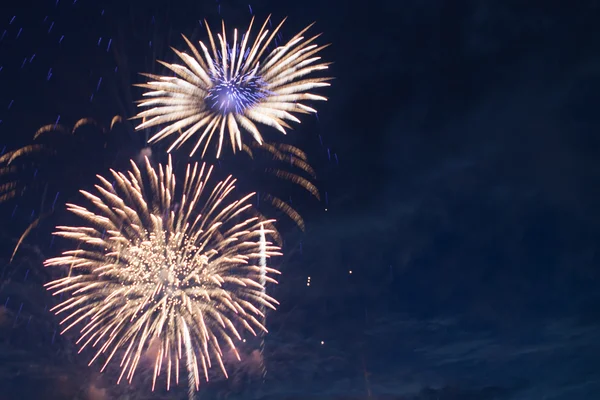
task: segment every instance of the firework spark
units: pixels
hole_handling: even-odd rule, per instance
[[[141,359],[153,351],[154,370],[153,389],[157,378],[165,365],[167,390],[171,385],[173,371],[178,383],[180,363],[184,363],[198,390],[201,372],[208,381],[208,371],[215,361],[226,376],[221,343],[227,344],[239,359],[234,342],[242,338],[237,329],[243,327],[256,336],[256,329],[267,332],[261,323],[263,306],[273,309],[278,302],[264,292],[264,284],[276,280],[264,274],[265,267],[258,265],[261,256],[280,255],[278,247],[269,242],[261,246],[260,236],[267,221],[255,216],[244,219],[251,209],[250,194],[238,200],[229,201],[236,182],[231,176],[209,189],[208,184],[213,167],[188,165],[182,191],[178,197],[175,192],[176,182],[170,158],[168,165],[153,169],[146,158],[146,180],[133,162],[128,175],[113,171],[114,184],[101,177],[97,195],[82,191],[83,195],[93,203],[95,212],[73,204],[68,205],[69,210],[85,221],[85,225],[79,227],[59,226],[55,234],[78,242],[77,249],[64,252],[63,256],[47,260],[45,266],[69,266],[69,276],[49,282],[46,286],[56,294],[70,293],[71,297],[54,308],[57,314],[68,314],[62,321],[64,332],[79,324],[83,324],[78,342],[82,350],[89,346],[97,348],[91,363],[102,355],[104,360],[103,371],[114,356],[120,358],[121,373],[130,383]],[[279,273],[271,268],[265,268],[268,273]]]
[[[114,127],[122,122],[121,116],[114,116],[108,129],[92,118],[79,119],[72,128],[57,123],[44,125],[36,131],[31,143],[0,155],[0,204],[19,199],[17,206],[26,211],[15,219],[15,211],[11,217],[16,220],[13,224],[18,226],[23,217],[27,218],[29,225],[22,234],[15,247],[13,257],[28,235],[39,226],[41,221],[53,214],[57,203],[73,194],[73,184],[86,183],[94,176],[99,165],[106,165],[115,153],[109,143],[114,139]],[[30,213],[26,207],[32,205]],[[40,206],[32,206],[36,203]]]
[[[38,129],[33,136],[33,142],[19,148],[0,155],[0,203],[22,196],[25,192],[54,183],[64,188],[66,182],[73,183],[74,177],[88,172],[89,166],[94,164],[90,158],[101,154],[107,146],[108,133],[112,132],[115,126],[123,121],[120,116],[114,116],[111,121],[109,130],[91,118],[83,118],[78,120],[71,129],[61,124],[47,124]]]
[[[318,200],[320,200],[320,195],[319,191],[312,181],[317,178],[314,170],[308,162],[306,154],[301,150],[294,146],[286,144],[274,144],[265,142],[262,144],[253,143],[249,145],[243,145],[243,150],[252,160],[256,164],[263,168],[265,173],[269,176],[282,180],[290,182],[296,185],[309,193]],[[282,212],[290,218],[303,232],[305,229],[305,224],[303,219],[299,212],[291,206],[291,204],[283,200],[272,193],[263,190],[260,199],[266,201],[276,209]],[[282,186],[278,181],[271,187],[280,187]],[[261,153],[262,157],[257,155],[257,151]]]
[[[175,77],[144,74],[153,81],[138,86],[151,90],[143,95],[150,99],[141,101],[139,107],[152,107],[138,114],[143,121],[136,129],[141,129],[166,124],[164,128],[149,139],[150,143],[162,140],[179,131],[179,137],[173,142],[168,151],[179,147],[197,133],[201,132],[190,155],[194,154],[204,141],[202,156],[204,156],[214,134],[218,131],[217,159],[220,155],[225,136],[229,136],[233,151],[241,150],[243,144],[240,127],[249,132],[256,142],[263,143],[263,138],[255,123],[263,124],[275,128],[284,134],[291,128],[287,121],[301,122],[294,114],[317,113],[314,109],[300,102],[307,101],[325,101],[325,97],[309,93],[312,89],[328,86],[330,78],[307,78],[311,73],[327,69],[329,64],[320,62],[321,58],[317,54],[329,45],[320,46],[314,43],[320,34],[305,39],[303,35],[312,24],[291,38],[288,42],[269,51],[268,47],[276,38],[285,19],[271,33],[266,27],[269,22],[270,16],[261,27],[254,41],[250,40],[253,18],[246,33],[239,38],[238,31],[234,29],[232,45],[228,42],[223,21],[221,33],[217,33],[218,47],[208,24],[206,24],[211,52],[203,42],[199,42],[202,53],[184,36],[192,55],[173,49],[185,65],[160,62],[174,73]]]

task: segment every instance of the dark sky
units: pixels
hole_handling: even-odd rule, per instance
[[[271,12],[276,20],[288,16],[282,33],[288,38],[314,20],[322,42],[333,43],[323,54],[334,77],[331,88],[321,91],[330,99],[291,132],[292,140],[307,151],[327,202],[295,197],[308,225],[305,234],[284,224],[285,256],[280,264],[283,275],[273,293],[282,306],[270,316],[265,358],[269,376],[264,384],[256,377],[251,345],[229,381],[216,380],[203,388],[199,398],[291,400],[426,399],[542,399],[563,400],[600,398],[599,256],[600,230],[600,113],[600,2],[421,0],[362,2],[310,0],[295,2],[252,0],[251,9],[260,20]],[[142,82],[137,72],[159,72],[155,58],[173,61],[169,46],[183,47],[180,33],[202,40],[198,20],[205,18],[215,27],[223,17],[230,27],[245,28],[250,16],[248,3],[235,0],[201,1],[165,1],[41,0],[0,5],[0,152],[29,143],[37,127],[57,121],[71,126],[82,117],[93,117],[106,127],[115,113],[131,117],[141,92],[130,84]],[[13,264],[8,263],[15,239],[39,213],[41,191],[0,207],[2,239],[0,258],[0,400],[36,398],[47,392],[46,399],[186,398],[185,389],[151,397],[142,379],[131,387],[114,388],[115,374],[100,375],[98,366],[87,367],[87,356],[77,355],[72,338],[54,336],[57,320],[46,309],[52,302],[41,287],[49,278],[40,261],[57,253],[48,233],[61,214],[57,213],[30,236]],[[75,193],[83,179],[139,153],[144,141],[125,124],[118,153],[77,151],[77,166],[50,164],[47,176],[66,193]]]

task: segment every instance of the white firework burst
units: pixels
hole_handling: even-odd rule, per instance
[[[228,136],[234,152],[242,149],[242,129],[248,132],[256,142],[262,143],[263,139],[256,123],[272,127],[284,134],[291,128],[287,121],[301,122],[294,114],[316,113],[316,110],[302,103],[306,101],[326,101],[325,97],[311,93],[312,89],[328,86],[330,78],[307,76],[315,72],[327,69],[330,63],[323,63],[318,53],[329,45],[314,44],[320,33],[307,39],[303,36],[312,24],[301,31],[284,44],[269,50],[270,44],[275,40],[285,19],[271,32],[267,27],[270,20],[269,16],[260,29],[253,42],[250,40],[254,17],[244,35],[238,38],[238,31],[234,30],[232,44],[228,42],[224,22],[216,44],[210,28],[206,23],[210,49],[200,40],[200,51],[184,36],[192,55],[173,49],[184,64],[161,63],[173,72],[175,76],[144,75],[154,80],[138,86],[151,90],[143,94],[150,99],[140,101],[139,107],[151,107],[136,116],[143,119],[137,130],[162,125],[166,125],[150,139],[149,143],[160,141],[177,132],[179,136],[167,151],[177,148],[195,135],[199,135],[190,156],[204,143],[203,158],[214,135],[218,135],[217,159],[220,155],[224,139]]]
[[[269,222],[255,216],[245,217],[251,209],[250,195],[229,201],[236,180],[230,177],[212,187],[206,185],[213,169],[206,166],[188,165],[182,192],[175,193],[176,182],[171,162],[154,170],[146,158],[147,176],[143,176],[134,162],[128,175],[113,171],[114,184],[101,177],[97,195],[81,191],[93,205],[93,211],[70,203],[67,208],[86,223],[79,227],[59,226],[56,234],[76,241],[77,247],[45,262],[45,266],[62,266],[70,268],[67,276],[46,285],[54,294],[69,293],[70,297],[55,307],[56,314],[66,314],[62,322],[63,332],[81,324],[78,343],[82,349],[89,347],[97,348],[92,362],[103,354],[105,369],[112,358],[119,358],[122,370],[119,382],[124,375],[131,382],[140,360],[151,358],[154,368],[153,389],[161,370],[167,369],[167,389],[171,384],[173,372],[178,383],[180,362],[186,366],[190,380],[198,389],[201,372],[208,381],[208,370],[215,361],[226,375],[221,344],[226,344],[239,357],[233,341],[242,339],[238,330],[241,326],[256,336],[256,330],[267,332],[262,323],[264,307],[275,308],[277,301],[265,293],[265,283],[277,282],[265,274],[278,271],[263,266],[260,260],[280,253],[278,247],[264,241],[264,224]]]

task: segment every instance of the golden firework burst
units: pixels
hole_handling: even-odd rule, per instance
[[[256,330],[267,331],[261,322],[264,307],[275,308],[277,301],[265,293],[265,283],[277,282],[266,274],[279,271],[261,265],[258,260],[281,254],[278,247],[265,240],[273,232],[264,228],[272,223],[250,213],[252,207],[249,201],[254,194],[231,200],[236,181],[231,176],[209,187],[212,167],[188,164],[181,191],[176,193],[176,179],[170,157],[169,164],[154,169],[146,158],[146,174],[142,174],[134,162],[128,174],[112,171],[114,184],[100,176],[96,194],[81,192],[93,205],[93,211],[74,204],[68,204],[68,209],[85,223],[80,226],[59,226],[55,234],[76,241],[76,248],[46,261],[45,266],[62,266],[68,268],[68,275],[45,285],[56,294],[69,293],[70,297],[53,308],[56,313],[67,315],[61,322],[65,332],[77,325],[83,325],[77,342],[82,350],[88,347],[97,349],[90,363],[102,356],[104,360],[103,370],[113,358],[119,358],[122,370],[119,381],[125,376],[131,382],[141,359],[150,355],[154,364],[153,390],[161,370],[166,369],[166,385],[170,388],[173,375],[179,381],[180,363],[184,362],[189,376],[198,389],[201,372],[208,381],[208,370],[216,362],[226,376],[222,344],[230,348],[239,359],[234,341],[241,339],[240,328],[256,334]]]

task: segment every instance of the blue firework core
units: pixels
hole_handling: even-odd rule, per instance
[[[209,106],[214,112],[218,112],[222,114],[235,113],[241,113],[245,110],[255,105],[267,95],[264,82],[258,77],[250,74],[234,76],[229,79],[223,77],[223,73],[214,79],[215,85],[208,90],[207,102]]]

